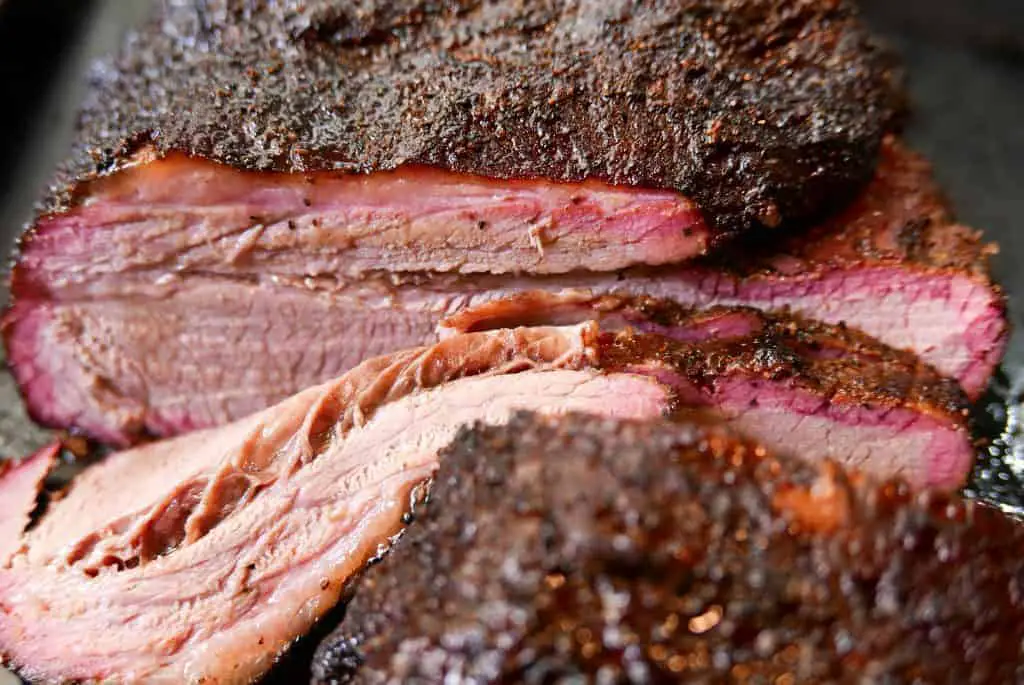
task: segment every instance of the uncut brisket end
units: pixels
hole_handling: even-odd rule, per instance
[[[711,261],[655,269],[636,268],[609,274],[578,272],[545,276],[514,276],[375,273],[355,280],[316,267],[332,257],[322,244],[295,238],[274,247],[289,228],[185,246],[190,234],[159,232],[143,243],[123,233],[120,241],[105,241],[64,214],[26,243],[13,279],[15,303],[7,317],[4,331],[10,362],[33,416],[47,425],[77,428],[121,445],[144,434],[168,435],[225,422],[271,405],[288,395],[336,376],[369,357],[433,341],[438,322],[460,311],[526,291],[657,297],[688,305],[743,304],[767,310],[788,309],[804,317],[864,330],[895,349],[911,350],[944,374],[958,379],[970,396],[980,393],[1003,352],[1007,329],[1002,294],[989,278],[987,256],[993,250],[972,230],[954,223],[924,161],[888,140],[874,181],[850,208],[806,234],[765,246],[746,247]],[[172,186],[156,176],[146,192],[201,195],[209,185]],[[295,234],[320,236],[307,220]],[[264,210],[219,208],[244,217]]]
[[[778,455],[705,424],[632,424],[577,417],[549,420],[520,415],[508,427],[464,429],[445,454],[426,503],[415,502],[413,523],[382,563],[365,571],[339,629],[320,646],[312,665],[313,684],[383,683],[608,681],[625,683],[722,682],[730,680],[859,683],[866,677],[879,682],[1017,682],[1024,678],[1019,657],[1024,631],[1024,605],[1018,588],[1024,569],[1019,552],[1024,530],[1004,514],[954,496],[912,497],[904,487]]]

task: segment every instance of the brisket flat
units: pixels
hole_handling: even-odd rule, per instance
[[[1002,513],[955,497],[912,497],[904,487],[843,472],[833,464],[805,465],[701,424],[632,424],[573,417],[552,421],[520,415],[507,427],[464,430],[444,454],[427,502],[414,502],[412,525],[381,564],[367,570],[347,608],[343,625],[319,647],[312,668],[314,685],[465,682],[484,683],[607,682],[611,683],[762,682],[1010,683],[1024,680],[1019,654],[1024,632],[1024,599],[1021,594],[1023,528]]]
[[[460,310],[529,290],[668,298],[687,305],[743,304],[767,310],[788,309],[805,317],[861,329],[894,348],[914,351],[942,373],[958,379],[971,397],[982,391],[1002,353],[1006,336],[1003,296],[988,275],[987,256],[992,250],[975,232],[954,222],[923,161],[890,139],[883,147],[882,162],[871,185],[847,210],[807,232],[760,246],[745,245],[698,263],[604,273],[582,271],[548,276],[377,272],[356,278],[338,274],[354,253],[330,249],[333,234],[315,228],[306,212],[263,229],[213,238],[207,222],[189,229],[189,209],[174,202],[222,191],[231,202],[216,205],[216,217],[234,216],[245,226],[249,216],[267,216],[267,206],[290,202],[294,182],[238,182],[240,172],[230,172],[233,185],[225,186],[223,176],[179,187],[147,166],[99,183],[118,197],[117,203],[96,203],[44,220],[25,244],[13,277],[14,304],[4,323],[8,355],[33,417],[47,425],[74,428],[121,445],[146,434],[171,435],[236,419],[338,375],[366,358],[432,342],[437,323]],[[613,217],[623,190],[587,183],[587,199],[573,209]],[[162,222],[141,232],[135,224],[96,228],[80,220],[84,213],[123,217],[142,211],[163,213]],[[466,208],[466,194],[448,195],[442,206]],[[540,194],[550,199],[565,189],[555,184]],[[454,260],[473,251],[442,251]],[[627,254],[624,245],[607,255]],[[128,177],[147,181],[126,185]]]

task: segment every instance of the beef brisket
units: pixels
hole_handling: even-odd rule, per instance
[[[258,676],[336,602],[350,576],[383,551],[399,528],[411,494],[434,470],[438,450],[450,441],[460,425],[478,420],[503,421],[518,407],[550,412],[579,411],[640,419],[658,417],[668,408],[668,390],[647,376],[597,373],[594,325],[563,329],[533,329],[457,336],[438,345],[371,360],[336,381],[306,391],[273,408],[229,426],[123,452],[86,471],[27,534],[0,542],[19,553],[0,562],[0,652],[29,679],[47,682],[163,682],[246,683]],[[0,481],[0,488],[16,502],[35,497],[36,483],[14,471]]]
[[[60,446],[56,443],[44,448],[21,462],[15,462],[4,459],[0,463],[0,565],[4,564],[17,550],[19,538],[30,522],[30,517],[37,505],[37,500],[45,478],[55,465]]]
[[[766,246],[745,246],[701,263],[605,273],[579,271],[546,276],[375,272],[357,279],[338,275],[355,256],[332,248],[333,234],[314,228],[310,216],[296,219],[296,231],[269,220],[261,230],[214,236],[208,222],[187,229],[189,214],[166,204],[174,199],[224,191],[233,203],[249,186],[196,183],[180,189],[148,167],[127,172],[151,182],[126,186],[115,177],[99,184],[118,195],[121,208],[93,204],[45,221],[25,245],[13,279],[15,303],[6,320],[5,337],[12,366],[34,418],[48,425],[75,428],[122,445],[144,434],[168,435],[236,419],[335,376],[369,357],[431,342],[438,322],[460,310],[527,290],[661,297],[689,305],[743,304],[770,310],[787,308],[806,317],[862,329],[895,348],[913,350],[943,373],[957,378],[971,396],[981,391],[1000,357],[1006,337],[1003,297],[988,276],[986,246],[976,232],[954,223],[922,160],[889,140],[874,182],[849,209],[810,231]],[[83,213],[123,215],[140,210],[164,215],[145,236],[126,226],[95,230],[75,218]],[[258,206],[218,205],[218,217],[267,216],[266,204],[288,202],[293,184],[284,181],[276,195],[266,186]],[[612,197],[623,191],[588,183],[588,200],[570,211],[586,212]],[[437,243],[437,259],[471,258],[472,250],[448,251]],[[556,197],[566,187],[553,185],[543,197]],[[443,206],[459,205],[465,196],[451,196]],[[629,221],[636,221],[636,205],[627,205]],[[576,247],[578,260],[594,255]],[[192,164],[178,159],[163,164]]]
[[[589,303],[574,303],[584,311],[562,310],[563,320],[598,318],[605,329],[626,328],[613,338],[606,334],[601,367],[651,375],[672,388],[680,405],[710,409],[730,426],[781,453],[800,455],[821,454],[880,476],[899,475],[917,486],[952,488],[962,485],[975,456],[967,420],[967,401],[955,382],[942,378],[910,353],[896,352],[859,333],[819,323],[740,308],[719,308],[698,312],[653,299],[605,297]],[[535,304],[529,311],[551,311],[550,306]]]
[[[805,217],[830,208],[870,177],[882,135],[900,101],[889,57],[877,48],[847,1],[712,0],[615,2],[457,0],[453,2],[293,0],[258,4],[239,0],[202,0],[188,3],[162,3],[158,16],[129,38],[121,53],[95,69],[73,155],[64,167],[47,207],[53,210],[89,200],[78,183],[138,162],[178,152],[248,170],[380,172],[415,164],[498,179],[600,180],[617,185],[671,189],[697,202],[716,236]]]
[[[712,417],[784,453],[815,459],[830,457],[875,473],[906,476],[914,486],[957,487],[967,473],[973,452],[959,389],[907,355],[893,352],[858,334],[735,308],[693,314],[673,305],[623,301],[604,315],[613,329],[616,315],[628,320],[646,312],[652,332],[602,330],[595,321],[564,327],[529,327],[454,334],[437,344],[369,360],[334,381],[305,391],[272,408],[235,423],[118,453],[88,470],[23,533],[24,513],[34,498],[48,457],[42,456],[4,474],[0,489],[15,518],[0,533],[0,654],[29,678],[52,682],[248,682],[266,671],[280,654],[334,605],[351,577],[387,548],[417,487],[434,472],[438,452],[462,426],[479,420],[500,424],[520,408],[551,414],[581,412],[611,417],[652,420],[671,413]]]
[[[814,466],[779,456],[702,424],[628,424],[573,417],[554,421],[522,416],[506,427],[464,430],[444,454],[427,502],[416,501],[410,513],[415,521],[382,564],[366,570],[339,630],[322,644],[312,664],[315,685],[466,682],[487,683],[607,682],[620,683],[731,682],[886,682],[1009,683],[1024,680],[1019,654],[1024,632],[1024,601],[1019,590],[1024,529],[1002,513],[953,497],[911,497],[904,486],[880,483],[829,464]]]

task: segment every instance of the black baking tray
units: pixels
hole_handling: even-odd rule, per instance
[[[1020,396],[1024,386],[1024,234],[1016,225],[1024,213],[1024,9],[1024,0],[862,0],[866,15],[879,33],[901,54],[906,65],[913,109],[905,134],[912,146],[932,159],[936,173],[964,223],[984,229],[987,238],[1000,244],[1002,250],[993,260],[995,275],[1008,294],[1010,320],[1015,330],[1001,373],[977,410],[981,456],[969,492],[1021,514],[1024,510],[1024,440],[1019,439]],[[114,48],[125,28],[140,19],[151,0],[0,0],[0,88],[5,90],[0,115],[0,247],[9,251],[52,169],[67,145],[75,106],[82,92],[82,76],[94,56]],[[10,377],[0,372],[0,454],[24,454],[45,439],[45,434],[26,421]]]

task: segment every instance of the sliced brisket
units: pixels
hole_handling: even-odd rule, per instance
[[[0,548],[21,550],[0,562],[0,652],[29,679],[48,683],[89,682],[247,683],[262,674],[286,648],[337,602],[350,576],[381,554],[399,528],[413,490],[433,473],[438,452],[463,424],[479,420],[502,422],[516,409],[529,408],[545,412],[579,411],[641,419],[659,417],[668,407],[668,390],[647,376],[596,372],[596,329],[591,325],[565,329],[533,329],[457,336],[440,344],[369,361],[334,382],[308,390],[271,409],[234,424],[117,454],[87,471],[27,535],[4,527]],[[34,499],[37,483],[15,469],[0,480],[5,504]]]
[[[810,466],[700,424],[628,424],[572,417],[555,422],[522,416],[506,427],[465,430],[444,454],[428,500],[413,503],[414,522],[383,563],[366,571],[340,629],[322,644],[312,665],[315,685],[464,682],[497,683],[606,682],[610,683],[745,682],[798,683],[929,682],[976,684],[1021,682],[1020,645],[1024,635],[1024,600],[1021,595],[1023,529],[1004,514],[954,497],[912,497],[902,485],[880,483],[829,464]]]
[[[46,477],[55,465],[59,449],[59,444],[51,444],[21,462],[15,462],[4,459],[0,463],[0,565],[5,564],[14,553],[18,551],[18,539],[29,524],[31,515],[37,507],[37,500]]]
[[[801,319],[767,315],[751,309],[723,308],[694,312],[663,301],[607,297],[586,305],[587,312],[562,311],[564,319],[599,318],[604,328],[627,328],[613,338],[606,336],[601,360],[602,368],[649,374],[673,388],[680,405],[709,408],[735,429],[778,452],[793,455],[823,455],[881,476],[899,475],[915,485],[954,488],[962,485],[973,461],[974,451],[967,421],[967,401],[956,383],[938,375],[912,354],[894,351],[857,332]]]
[[[923,161],[889,140],[874,182],[848,210],[807,233],[766,246],[744,247],[700,264],[631,269],[610,274],[583,271],[549,276],[381,273],[352,278],[336,274],[354,255],[331,248],[334,234],[314,228],[309,217],[295,219],[296,229],[269,220],[261,230],[226,234],[216,241],[209,223],[189,227],[190,214],[166,205],[176,197],[198,197],[223,190],[234,202],[247,194],[247,183],[226,188],[211,182],[177,186],[147,166],[101,182],[124,206],[92,204],[45,221],[24,247],[13,281],[15,304],[6,318],[5,337],[12,366],[34,418],[48,425],[75,428],[122,445],[144,434],[167,435],[237,419],[341,373],[369,357],[431,342],[438,322],[461,309],[529,290],[661,297],[687,305],[742,304],[769,310],[788,308],[806,317],[859,328],[895,348],[913,350],[943,373],[959,380],[970,395],[980,393],[1000,357],[1006,337],[1003,297],[987,275],[987,247],[975,232],[953,222]],[[276,194],[265,185],[260,207],[219,205],[216,214],[227,222],[268,215],[265,203],[292,201],[294,182],[283,180]],[[122,215],[138,211],[162,214],[163,219],[144,230],[128,225],[97,230],[79,221],[85,213]],[[588,184],[589,199],[619,197],[622,190]],[[470,258],[473,250],[449,251],[435,244],[441,255]],[[443,206],[459,205],[466,198],[456,195],[443,200]],[[564,186],[550,186],[543,197],[558,197]],[[363,188],[381,181],[378,175],[357,182]],[[570,211],[588,212],[595,207],[585,202]],[[124,185],[129,178],[150,179],[146,184]],[[577,260],[593,255],[575,245]],[[627,254],[625,246],[606,255]],[[161,164],[194,164],[178,159]]]
[[[903,355],[844,331],[766,317],[753,310],[725,309],[695,315],[672,307],[651,314],[661,333],[603,332],[594,321],[573,326],[518,328],[451,335],[441,343],[370,360],[336,380],[305,391],[279,405],[235,423],[122,452],[85,472],[28,533],[22,535],[24,503],[34,500],[38,484],[33,460],[0,480],[0,490],[14,505],[15,523],[0,530],[0,653],[30,678],[51,682],[247,682],[264,672],[286,648],[337,602],[349,578],[388,547],[416,486],[433,473],[439,451],[462,426],[479,420],[500,424],[519,408],[555,415],[572,411],[649,421],[676,411],[712,415],[777,450],[816,459],[831,457],[884,475],[904,475],[915,485],[958,486],[966,475],[973,451],[957,386]],[[606,318],[634,316],[635,304],[627,301]]]

